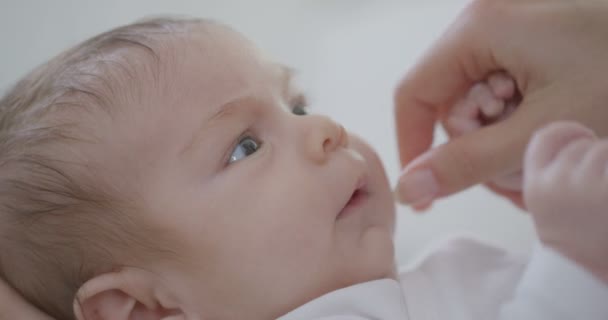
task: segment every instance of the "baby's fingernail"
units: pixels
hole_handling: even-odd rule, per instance
[[[430,169],[421,169],[410,172],[407,172],[400,178],[397,186],[396,195],[398,201],[403,204],[416,205],[422,203],[429,203],[438,196],[439,188],[437,181],[433,173]]]

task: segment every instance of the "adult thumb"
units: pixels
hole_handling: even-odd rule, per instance
[[[528,140],[535,127],[533,123],[515,112],[511,117],[505,120],[451,140],[426,152],[408,164],[403,171],[397,185],[396,192],[397,199],[402,203],[417,207],[426,207],[435,199],[447,196],[496,177],[517,171],[521,168],[523,156]]]

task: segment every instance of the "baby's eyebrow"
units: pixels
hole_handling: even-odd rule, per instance
[[[224,119],[229,117],[235,114],[240,110],[244,110],[248,106],[250,106],[262,103],[259,97],[252,95],[245,95],[232,100],[224,104],[218,108],[218,111],[214,114],[206,121],[206,125],[212,125],[215,123],[220,122]]]
[[[210,117],[208,121],[209,124],[220,121],[236,113],[240,109],[245,106],[257,105],[265,103],[260,98],[254,95],[244,95],[246,96],[238,97],[228,102],[219,107],[217,112]],[[289,102],[294,94],[294,89],[292,86],[292,79],[294,78],[295,72],[293,69],[284,65],[278,64],[279,70],[278,80],[280,85],[282,98]],[[298,96],[303,95],[298,92]]]
[[[184,146],[179,153],[181,157],[190,151],[199,139],[201,134],[207,131],[206,129],[213,126],[218,123],[221,122],[239,112],[239,110],[244,110],[246,106],[258,105],[264,103],[260,98],[254,95],[243,95],[245,96],[238,97],[220,106],[215,113],[211,115],[208,119],[202,122],[202,127],[198,129],[191,139]],[[289,101],[294,94],[294,89],[292,86],[292,82],[295,72],[292,68],[277,63],[279,70],[278,79],[281,90],[282,99]]]
[[[195,132],[178,154],[181,157],[187,154],[194,146],[204,133],[209,131],[209,128],[215,127],[226,119],[239,112],[239,110],[243,110],[244,106],[260,103],[256,97],[252,95],[244,95],[221,105],[216,112],[206,119],[201,121],[201,125]]]

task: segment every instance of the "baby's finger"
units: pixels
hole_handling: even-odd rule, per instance
[[[447,119],[444,124],[446,130],[451,137],[455,137],[460,136],[468,132],[476,130],[480,128],[481,124],[478,118],[479,112],[479,106],[474,103],[476,102],[467,95],[465,98],[460,99],[449,111]]]
[[[503,72],[497,72],[490,75],[488,79],[488,84],[494,95],[496,98],[503,100],[511,99],[515,94],[515,83],[513,79]]]
[[[550,124],[539,130],[532,137],[525,154],[525,167],[524,172],[533,171],[544,168],[551,163],[560,152],[565,145],[582,138],[590,138],[595,137],[592,131],[575,122],[563,121]]]
[[[479,107],[473,98],[472,100],[468,94],[466,97],[460,100],[450,109],[449,113],[449,117],[473,118],[477,118],[479,113]]]
[[[558,171],[565,171],[561,169],[565,166],[569,168],[576,168],[578,164],[581,164],[582,160],[594,141],[585,135],[574,138],[569,143],[565,145],[559,150],[557,155],[555,159],[559,166]]]
[[[604,140],[602,141],[596,142],[594,146],[586,153],[584,158],[581,163],[589,179],[594,179],[598,177],[605,177],[608,172],[608,140]]]
[[[516,102],[512,101],[507,101],[506,103],[505,101],[505,106],[502,114],[498,117],[497,121],[502,121],[508,118],[517,108],[517,106]]]
[[[476,105],[480,106],[480,111],[485,117],[490,118],[496,118],[502,114],[505,106],[504,100],[499,99],[494,96],[494,94],[488,85],[483,83],[480,83],[473,86],[470,93],[470,98],[475,101]]]
[[[448,119],[446,128],[452,137],[457,137],[470,132],[477,130],[481,128],[481,123],[477,120],[472,118],[458,117],[452,117]]]

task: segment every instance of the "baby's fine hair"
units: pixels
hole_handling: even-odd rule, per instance
[[[135,192],[126,191],[103,179],[103,172],[78,148],[96,144],[95,138],[87,130],[87,123],[96,117],[117,117],[120,109],[137,100],[138,84],[145,78],[152,82],[159,76],[162,65],[159,53],[166,41],[210,22],[196,19],[155,18],[117,28],[94,37],[63,53],[36,69],[15,85],[0,101],[0,276],[30,302],[56,319],[74,319],[72,306],[77,290],[82,284],[96,275],[123,267],[131,261],[148,259],[164,250],[163,243],[156,243],[144,224],[131,213],[141,209]]]

